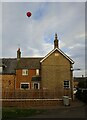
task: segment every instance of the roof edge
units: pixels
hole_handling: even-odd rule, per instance
[[[55,51],[58,50],[58,52],[59,52],[67,59],[73,64],[74,64],[74,61],[69,57],[61,50],[58,48],[56,48],[54,49],[45,56],[40,62],[41,63],[47,58]]]

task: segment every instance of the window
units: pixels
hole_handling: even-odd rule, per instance
[[[21,83],[20,86],[21,89],[30,89],[30,87],[29,83]]]
[[[0,73],[2,73],[2,67],[0,67]]]
[[[55,53],[55,56],[59,56],[59,54],[57,53]]]
[[[39,75],[39,69],[36,69],[36,75]]]
[[[70,88],[70,81],[66,80],[64,82],[64,88]]]
[[[28,69],[23,69],[22,71],[22,75],[28,75]]]
[[[39,83],[33,83],[33,88],[35,89],[39,89],[40,87]]]

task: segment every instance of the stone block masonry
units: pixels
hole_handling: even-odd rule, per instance
[[[28,108],[39,107],[43,107],[46,106],[44,107],[48,106],[46,107],[50,106],[54,106],[63,105],[63,101],[60,99],[3,99],[2,102],[2,107],[10,107],[23,108]]]

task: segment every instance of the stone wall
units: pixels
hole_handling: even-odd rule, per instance
[[[7,95],[8,97],[7,93],[10,92],[10,94],[13,94],[15,87],[15,75],[2,75],[2,98]]]
[[[56,106],[63,105],[63,101],[62,100],[54,99],[3,99],[2,103],[2,107],[13,107],[22,108],[26,108],[39,107],[43,107],[52,106]]]
[[[58,95],[60,99],[63,95],[69,95],[71,98],[71,90],[72,84],[71,86],[72,82],[71,84],[72,76],[72,74],[70,69],[71,65],[70,61],[65,58],[62,54],[57,51],[55,51],[55,52],[51,54],[48,58],[41,63],[41,71],[42,69],[41,74],[42,79],[41,80],[43,89],[48,89],[54,91],[55,91],[59,94]],[[64,89],[64,80],[68,80],[70,81],[70,85],[71,85],[69,89]]]

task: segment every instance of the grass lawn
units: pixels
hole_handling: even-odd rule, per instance
[[[20,109],[16,108],[3,108],[2,111],[2,119],[9,118],[16,118],[27,117],[39,114],[43,113],[45,110],[39,109],[22,109],[18,108]]]

